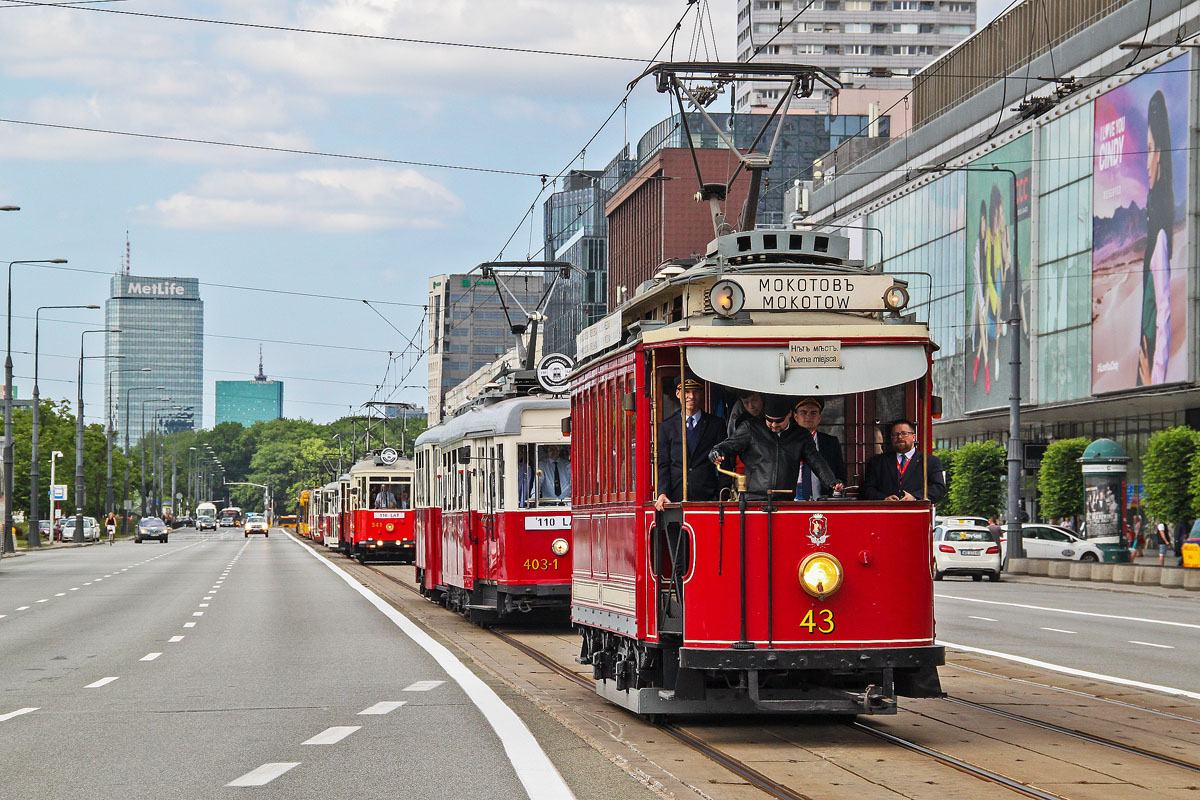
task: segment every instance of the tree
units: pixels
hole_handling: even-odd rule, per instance
[[[1197,475],[1192,468],[1200,439],[1200,434],[1186,427],[1179,426],[1160,431],[1151,436],[1142,460],[1143,480],[1145,487],[1144,509],[1151,518],[1163,522],[1178,522],[1192,518],[1194,504],[1192,487],[1197,485]]]
[[[1038,489],[1040,493],[1040,516],[1045,519],[1068,517],[1075,519],[1085,513],[1085,496],[1081,465],[1078,460],[1090,443],[1088,439],[1080,437],[1055,441],[1047,447],[1038,472]]]
[[[947,487],[953,487],[954,460],[955,451],[948,449],[941,449],[933,452],[933,455],[939,459],[943,467]],[[938,505],[937,510],[940,516],[956,516],[958,513],[954,504],[952,493],[948,493],[946,497]]]
[[[1005,473],[1006,452],[1003,446],[994,441],[966,443],[955,452],[953,459],[954,469],[954,482],[950,487],[949,494],[952,506],[957,514],[987,517],[997,516],[1003,504],[1004,498],[1003,478]]]

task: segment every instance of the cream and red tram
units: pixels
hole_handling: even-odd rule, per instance
[[[414,466],[412,460],[401,458],[394,448],[384,448],[359,460],[349,469],[348,512],[348,530],[344,537],[348,542],[349,554],[362,562],[368,559],[381,560],[398,560],[412,563],[415,557],[413,494]]]
[[[897,696],[936,696],[944,650],[934,642],[931,528],[934,511],[928,501],[868,502],[856,498],[868,460],[881,450],[880,423],[901,417],[916,421],[921,451],[928,455],[931,423],[931,343],[927,327],[899,316],[907,297],[904,283],[849,262],[847,238],[807,231],[756,230],[719,236],[704,259],[689,269],[661,273],[609,317],[580,334],[580,361],[571,383],[574,456],[572,620],[583,632],[581,662],[591,664],[600,694],[639,713],[895,713]],[[736,485],[723,489],[718,499],[675,502],[656,513],[658,426],[676,410],[674,388],[683,371],[704,383],[704,409],[721,414],[737,389],[796,398],[813,395],[826,400],[821,430],[839,436],[847,472],[847,496],[798,502],[790,493],[768,503],[733,499]]]
[[[570,403],[567,398],[513,397],[487,405],[476,405],[423,434],[416,441],[419,492],[417,579],[423,593],[478,621],[488,621],[535,610],[568,610],[571,573],[570,439],[563,434],[563,420],[569,415]]]

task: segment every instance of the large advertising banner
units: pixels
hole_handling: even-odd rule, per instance
[[[975,411],[1005,406],[1009,401],[1011,382],[1009,312],[1014,291],[1019,293],[1023,323],[1020,332],[1023,364],[1029,362],[1028,312],[1029,306],[1031,137],[1027,134],[970,164],[967,180],[966,232],[966,282],[967,342],[964,401],[966,410]],[[1030,369],[1025,368],[1021,375],[1021,395],[1028,398]],[[1015,219],[1013,199],[1016,191]]]
[[[1092,393],[1098,394],[1187,380],[1187,178],[1189,171],[1189,54],[1179,57],[1095,99],[1092,316]]]

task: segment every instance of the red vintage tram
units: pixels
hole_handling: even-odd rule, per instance
[[[939,696],[936,666],[944,663],[944,650],[934,642],[931,530],[933,510],[929,501],[867,502],[856,498],[869,459],[881,450],[880,423],[899,418],[916,419],[921,450],[927,455],[931,434],[931,343],[927,327],[899,315],[908,298],[904,283],[850,262],[847,238],[808,231],[755,230],[718,236],[704,259],[689,268],[664,270],[614,313],[580,335],[580,363],[572,378],[572,426],[575,436],[573,619],[583,633],[581,661],[592,665],[600,694],[639,713],[895,713],[897,696]],[[791,493],[768,502],[748,501],[735,482],[715,500],[687,500],[656,511],[653,500],[660,492],[655,465],[659,425],[674,413],[674,387],[684,372],[704,382],[705,409],[721,412],[736,389],[794,397],[817,395],[826,400],[823,430],[839,434],[847,472],[847,497],[797,502]]]
[[[571,575],[571,490],[569,441],[561,432],[570,407],[568,399],[521,396],[473,407],[424,433],[415,441],[417,469],[417,581],[424,594],[483,623],[534,610],[567,610]]]
[[[394,448],[384,448],[365,457],[352,466],[348,474],[348,529],[345,534],[347,552],[362,563],[368,559],[413,562],[415,555],[414,528],[414,514],[412,498],[413,461],[400,458]]]

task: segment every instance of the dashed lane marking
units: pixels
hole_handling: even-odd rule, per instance
[[[992,622],[996,622],[997,620],[993,618],[978,616],[968,615],[968,618],[978,620]]]
[[[302,762],[279,762],[265,764],[227,784],[230,787],[239,787],[262,786],[272,781],[300,764]]]
[[[163,654],[160,652],[152,652],[138,660],[145,662],[152,661],[156,659]]]
[[[1074,635],[1078,632],[1074,631],[1049,627],[1041,627],[1041,629],[1049,632],[1053,632]]]
[[[183,624],[183,627],[188,628],[192,628],[196,626],[196,622],[188,622]]]
[[[403,689],[402,691],[413,692],[429,691],[443,684],[445,681],[437,680],[426,680],[416,682]]]
[[[38,710],[38,707],[27,707],[4,714],[0,714],[0,723],[16,717]]]
[[[339,742],[361,728],[363,726],[333,726],[303,742],[302,745],[330,745]]]
[[[193,612],[192,616],[197,617],[203,616],[205,612],[199,611],[195,612]]]
[[[375,704],[362,711],[358,712],[358,715],[382,715],[387,714],[396,709],[406,704],[408,701],[384,701]]]
[[[59,592],[61,593],[57,593],[53,596],[57,597],[61,597],[66,595],[66,593],[64,592]]]
[[[118,676],[110,676],[98,680],[84,687],[85,688],[99,688],[118,680]]]
[[[23,606],[16,608],[16,611],[21,611],[29,609],[31,606],[25,605],[27,606]]]
[[[186,638],[182,635],[177,635],[171,637],[168,641],[168,643],[176,643]]]
[[[1139,645],[1152,647],[1166,649],[1175,649],[1174,646],[1160,644],[1141,641],[1134,640],[1130,640],[1130,643]]]

